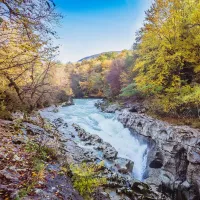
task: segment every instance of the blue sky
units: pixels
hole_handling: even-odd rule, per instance
[[[58,10],[64,17],[61,21],[61,27],[56,28],[58,35],[61,38],[55,41],[55,43],[60,45],[60,53],[58,58],[61,62],[65,63],[69,61],[74,62],[84,57],[103,52],[112,51],[116,51],[126,49],[130,49],[134,41],[136,31],[142,26],[145,14],[144,13],[150,6],[152,0],[54,0]]]

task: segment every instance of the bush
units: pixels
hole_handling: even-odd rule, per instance
[[[48,146],[43,146],[34,142],[29,141],[26,145],[26,151],[32,153],[30,152],[34,152],[37,158],[42,160],[45,161],[49,159],[56,159],[56,153],[54,149],[52,148],[46,147]]]
[[[106,178],[102,178],[100,175],[100,170],[102,166],[103,165],[89,165],[85,163],[84,163],[79,166],[77,165],[73,165],[70,167],[72,171],[73,175],[73,177],[72,178],[74,187],[78,190],[81,195],[87,200],[91,199],[91,195],[95,190],[95,189],[104,184],[106,184]]]
[[[0,119],[11,120],[12,118],[12,117],[10,112],[5,110],[6,111],[0,111]]]
[[[12,118],[10,112],[6,110],[6,106],[4,101],[0,101],[0,119],[10,120]]]
[[[126,87],[121,90],[121,92],[120,96],[123,97],[130,97],[136,95],[138,92],[136,88],[136,84],[134,83],[129,84],[127,87]]]

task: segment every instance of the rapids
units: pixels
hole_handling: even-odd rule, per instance
[[[73,105],[66,107],[59,107],[57,113],[51,112],[47,109],[41,110],[41,115],[51,121],[58,118],[62,118],[65,122],[69,123],[73,123],[77,124],[88,132],[92,134],[96,134],[100,136],[103,140],[111,144],[118,152],[118,157],[126,158],[134,162],[133,175],[136,179],[142,180],[143,176],[146,166],[146,159],[147,145],[140,141],[132,135],[129,129],[124,127],[117,119],[117,114],[113,113],[104,113],[100,111],[96,108],[94,104],[99,100],[95,99],[75,99],[74,101],[75,105]]]

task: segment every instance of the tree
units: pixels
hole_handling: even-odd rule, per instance
[[[139,39],[137,49],[139,56],[133,70],[137,74],[135,78],[137,89],[146,95],[151,96],[158,97],[163,108],[166,112],[178,109],[185,104],[190,103],[182,100],[193,90],[199,90],[199,75],[200,56],[199,52],[200,46],[200,40],[199,36],[200,32],[200,18],[199,14],[200,6],[200,2],[193,0],[155,0],[154,4],[151,7],[146,13],[146,21],[144,26],[140,31]]]
[[[122,87],[120,79],[120,76],[124,67],[124,62],[125,61],[117,59],[119,60],[114,60],[111,65],[110,71],[108,73],[106,78],[108,83],[110,86],[111,91],[111,95],[112,97],[116,96],[120,94],[121,87]]]
[[[57,47],[53,47],[51,43],[51,35],[56,35],[51,26],[56,23],[60,16],[60,15],[55,12],[55,4],[51,1],[44,1],[40,0],[32,1],[2,0],[0,3],[0,77],[3,81],[4,85],[0,92],[4,97],[16,93],[22,105],[24,105],[30,109],[33,109],[50,90],[49,85],[50,69],[53,65],[53,60],[57,51]]]

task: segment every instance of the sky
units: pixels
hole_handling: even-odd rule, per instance
[[[135,33],[142,25],[144,20],[145,14],[144,12],[150,7],[152,0],[55,0],[57,11],[63,15],[63,18],[60,22],[60,26],[55,28],[60,39],[55,40],[55,44],[60,46],[60,53],[57,58],[59,60],[63,63],[71,62],[75,62],[85,57],[103,52],[114,51],[118,51],[131,48],[135,38]]]

